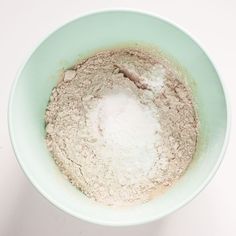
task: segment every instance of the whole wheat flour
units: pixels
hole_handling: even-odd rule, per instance
[[[164,58],[156,56],[142,49],[132,48],[119,49],[103,51],[89,57],[65,72],[62,80],[53,90],[47,107],[45,119],[46,127],[46,139],[47,145],[56,163],[62,171],[74,185],[90,198],[107,205],[124,206],[146,202],[171,185],[184,173],[193,158],[196,148],[198,133],[198,121],[192,99],[191,92],[187,87],[181,74]]]

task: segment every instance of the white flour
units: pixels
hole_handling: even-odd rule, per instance
[[[106,205],[125,206],[145,202],[149,200],[168,186],[174,183],[185,171],[192,159],[196,148],[198,128],[198,123],[192,101],[190,92],[181,80],[180,75],[170,68],[163,62],[146,52],[135,49],[121,49],[101,52],[83,61],[71,69],[65,72],[64,78],[52,92],[46,113],[46,139],[48,147],[61,171],[66,175],[71,182],[89,197]]]
[[[108,159],[112,156],[113,167],[116,171],[119,182],[124,182],[128,177],[131,184],[139,181],[142,176],[148,174],[155,160],[156,156],[155,146],[160,138],[158,133],[160,128],[155,116],[157,115],[155,110],[151,110],[142,104],[134,97],[124,89],[119,91],[113,89],[110,94],[101,99],[95,109],[91,111],[91,116],[90,121],[97,139],[100,139],[105,146],[105,149],[103,150],[102,157]],[[101,148],[99,144],[98,149]]]

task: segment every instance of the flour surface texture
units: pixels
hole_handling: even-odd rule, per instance
[[[87,58],[64,72],[63,78],[53,90],[47,107],[45,117],[47,146],[60,170],[65,174],[69,181],[90,198],[106,205],[119,206],[128,206],[147,202],[164,191],[183,175],[193,158],[196,149],[198,134],[198,121],[191,93],[181,73],[169,63],[167,59],[144,50],[135,48],[123,48],[99,52]]]

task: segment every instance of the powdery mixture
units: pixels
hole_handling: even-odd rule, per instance
[[[186,86],[181,75],[169,64],[167,60],[140,49],[118,49],[103,51],[88,58],[65,72],[63,80],[53,89],[45,116],[47,146],[60,169],[72,183],[90,198],[107,205],[124,206],[147,202],[167,187],[171,185],[185,172],[195,153],[198,134],[198,122],[194,108],[190,90]]]

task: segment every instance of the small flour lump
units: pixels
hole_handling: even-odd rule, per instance
[[[198,121],[192,99],[191,92],[187,87],[181,74],[168,63],[167,59],[150,53],[142,49],[132,48],[123,48],[103,51],[85,59],[70,69],[65,71],[63,79],[53,90],[46,111],[45,119],[46,129],[46,140],[48,148],[60,169],[70,181],[74,185],[90,198],[106,205],[121,206],[128,206],[147,202],[173,184],[184,173],[191,161],[196,150],[198,131]]]

